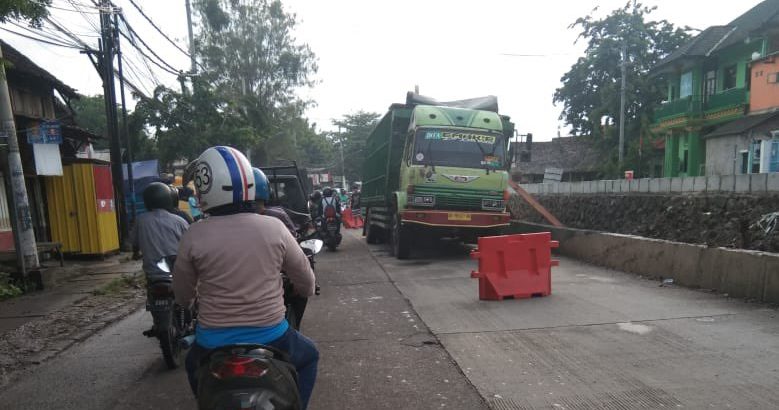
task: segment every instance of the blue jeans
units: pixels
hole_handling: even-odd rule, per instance
[[[307,408],[314,386],[316,378],[319,353],[314,343],[291,327],[279,338],[267,344],[287,353],[298,374],[298,387],[304,410]],[[196,371],[201,358],[208,354],[209,350],[195,343],[189,351],[187,356],[185,365],[190,385],[195,396],[197,396],[197,378]]]

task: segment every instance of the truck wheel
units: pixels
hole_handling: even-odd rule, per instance
[[[397,212],[393,212],[392,222],[391,247],[391,254],[398,259],[408,259],[411,251],[411,237],[408,228],[404,228],[401,224],[400,217]]]
[[[370,209],[368,209],[365,222],[364,224],[366,240],[368,244],[378,244],[380,241],[380,233],[377,227],[372,226],[372,213]]]

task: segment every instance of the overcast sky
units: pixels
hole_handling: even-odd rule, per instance
[[[562,76],[583,52],[584,44],[574,44],[578,32],[567,28],[573,21],[600,6],[594,15],[603,15],[625,4],[627,0],[558,0],[536,1],[496,0],[463,1],[443,0],[394,0],[390,2],[371,0],[282,0],[287,9],[297,14],[299,22],[296,34],[299,41],[308,43],[319,58],[318,85],[301,93],[318,104],[306,113],[319,129],[331,129],[331,119],[359,110],[382,112],[392,103],[404,101],[406,92],[419,85],[421,93],[442,100],[462,99],[492,94],[498,96],[501,112],[512,117],[521,133],[532,132],[536,140],[549,140],[557,135],[560,109],[552,104],[552,98]],[[76,50],[39,44],[2,31],[0,36],[67,84],[86,94],[102,93],[101,83],[88,58]],[[725,1],[721,0],[648,0],[643,4],[659,6],[651,17],[699,29],[727,23],[757,4],[758,0]],[[135,0],[174,41],[186,48],[186,20],[184,0]],[[128,20],[143,39],[174,67],[188,70],[189,60],[151,27],[127,0],[113,0],[124,9]],[[150,93],[156,81],[178,88],[176,78],[153,66],[154,79],[137,53],[124,43],[129,69],[128,77]],[[64,23],[88,43],[96,46],[95,27],[86,20],[97,21],[94,8],[84,8],[85,14],[64,10],[52,10],[55,20]],[[72,10],[74,6],[70,0],[54,0],[54,6]],[[504,54],[533,54],[541,57],[517,57]],[[92,4],[87,0],[72,0],[77,4]],[[8,28],[21,32],[20,28],[5,24]]]

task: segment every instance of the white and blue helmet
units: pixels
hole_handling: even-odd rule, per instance
[[[245,202],[255,200],[255,182],[252,168],[247,158],[239,151],[233,148],[224,146],[217,146],[208,149],[201,154],[197,161],[193,178],[201,208],[204,211],[220,206]]]

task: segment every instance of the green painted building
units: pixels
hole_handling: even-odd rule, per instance
[[[745,116],[748,110],[749,100],[750,62],[765,56],[779,45],[779,36],[769,34],[776,26],[776,19],[779,12],[779,0],[765,0],[727,25],[709,27],[673,52],[652,69],[652,74],[667,87],[667,101],[655,110],[653,133],[665,139],[664,177],[705,176],[706,148],[704,136],[719,126]]]

